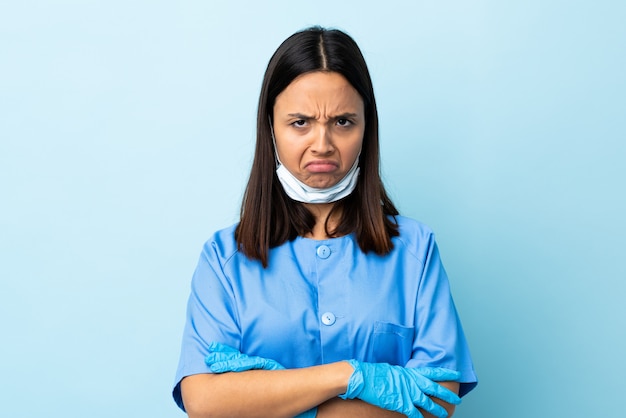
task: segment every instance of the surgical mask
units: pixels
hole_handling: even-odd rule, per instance
[[[360,169],[358,166],[360,152],[353,165],[343,179],[333,186],[326,188],[316,188],[308,186],[296,178],[281,162],[278,156],[273,129],[270,121],[270,126],[275,153],[277,166],[276,172],[279,180],[284,190],[289,197],[294,200],[305,203],[330,203],[341,199],[349,195],[356,187]]]

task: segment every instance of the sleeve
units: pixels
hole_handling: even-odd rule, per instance
[[[209,343],[215,341],[230,345],[236,348],[240,348],[240,331],[238,323],[232,287],[223,270],[223,260],[219,257],[214,240],[205,244],[191,282],[191,293],[188,301],[186,319],[182,341],[180,358],[176,375],[173,396],[178,406],[184,411],[180,386],[180,382],[185,376],[211,372],[203,360],[208,354],[207,348]]]
[[[448,278],[441,261],[437,245],[431,233],[428,242],[424,265],[417,296],[416,322],[416,332],[412,350],[412,358],[407,362],[406,367],[440,367],[455,370],[461,373],[459,396],[464,396],[478,384],[468,346],[450,290]]]

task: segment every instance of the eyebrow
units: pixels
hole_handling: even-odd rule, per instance
[[[360,116],[356,113],[347,112],[340,114],[331,116],[330,119],[357,118]],[[315,119],[313,116],[311,116],[299,113],[289,113],[287,116],[306,120]]]

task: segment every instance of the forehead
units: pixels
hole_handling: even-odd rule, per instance
[[[328,110],[346,110],[345,107],[354,112],[363,111],[363,102],[361,97],[347,79],[337,72],[329,72],[317,71],[315,72],[302,74],[296,78],[277,96],[275,104],[275,110],[279,110],[284,108],[299,107],[306,108],[313,107],[317,109],[321,107]]]

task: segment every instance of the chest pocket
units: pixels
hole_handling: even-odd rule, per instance
[[[374,325],[374,331],[372,337],[372,342],[370,356],[372,362],[386,363],[404,366],[411,357],[413,341],[415,332],[415,327],[407,327],[391,323],[377,321]]]

